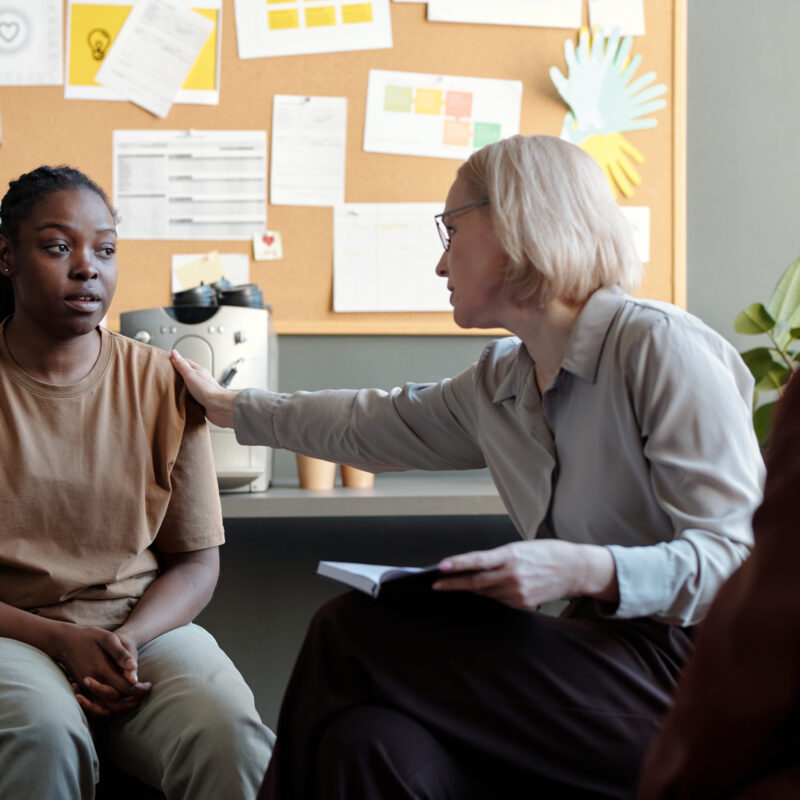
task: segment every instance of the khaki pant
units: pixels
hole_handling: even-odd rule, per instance
[[[206,630],[193,624],[163,634],[139,650],[139,680],[153,682],[153,689],[136,712],[109,722],[87,722],[61,669],[43,651],[14,640],[0,637],[0,797],[7,800],[92,800],[98,775],[98,753],[146,783],[161,789],[170,800],[253,800],[271,755],[274,736],[258,717],[251,692],[233,664]]]

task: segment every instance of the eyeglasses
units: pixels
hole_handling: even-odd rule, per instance
[[[450,242],[450,235],[444,222],[444,218],[456,213],[480,206],[489,204],[490,199],[484,199],[479,201],[472,203],[435,215],[434,218],[439,236],[445,251],[449,250]]]

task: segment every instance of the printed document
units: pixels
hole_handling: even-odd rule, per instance
[[[343,97],[319,97],[276,95],[273,100],[270,189],[271,205],[331,206],[345,202],[345,153],[347,118],[347,99]]]
[[[122,239],[250,240],[254,232],[266,228],[266,131],[243,131],[117,130],[113,136],[113,203],[120,210],[121,221],[118,227]]]
[[[165,119],[176,96],[212,31],[215,25],[207,18],[173,0],[139,0],[130,13],[97,74],[96,80],[157,116]]]

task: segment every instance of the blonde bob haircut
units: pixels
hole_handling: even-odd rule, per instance
[[[556,137],[516,135],[486,146],[472,154],[456,173],[467,192],[477,200],[488,198],[493,227],[508,258],[505,278],[520,301],[532,300],[540,305],[554,298],[580,303],[600,287],[615,285],[630,293],[640,285],[643,269],[635,249],[629,226],[615,200],[602,170],[592,158],[578,147]]]

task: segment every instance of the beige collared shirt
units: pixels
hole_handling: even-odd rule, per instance
[[[478,361],[456,377],[432,384],[407,384],[388,393],[377,389],[278,394],[251,389],[240,393],[233,412],[239,442],[279,447],[378,472],[413,468],[434,470],[488,467],[510,516],[523,537],[552,536],[574,542],[607,545],[615,560],[620,590],[619,617],[651,616],[666,623],[688,625],[700,622],[722,582],[744,561],[752,544],[751,517],[761,498],[764,467],[751,424],[752,378],[734,348],[696,318],[668,304],[633,299],[615,288],[597,290],[587,303],[575,324],[561,368],[552,386],[541,397],[534,380],[532,359],[518,339],[511,337],[490,343]]]

